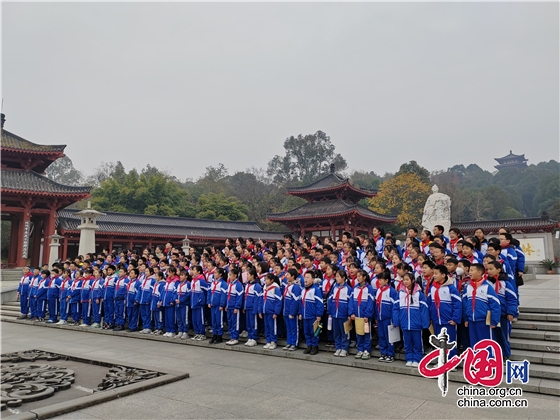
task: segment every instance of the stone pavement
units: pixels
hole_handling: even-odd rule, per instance
[[[536,275],[536,279],[525,282],[525,284],[519,288],[520,302],[520,307],[543,308],[556,308],[560,307],[560,275],[556,274],[550,275],[541,275]]]
[[[507,419],[560,419],[560,399],[556,397],[526,393],[522,397],[528,399],[529,408],[509,409],[458,409],[456,391],[459,384],[450,382],[448,395],[443,398],[434,380],[403,375],[309,362],[192,346],[179,346],[169,343],[110,336],[8,323],[1,323],[2,353],[37,348],[61,352],[66,351],[86,357],[112,359],[123,363],[134,362],[155,368],[171,368],[191,373],[189,379],[74,412],[58,418],[77,419],[105,419],[122,418],[141,419],[182,418],[290,418],[336,419],[357,418],[369,419],[386,418]]]

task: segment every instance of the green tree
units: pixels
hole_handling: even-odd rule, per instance
[[[430,178],[430,174],[428,170],[420,166],[417,162],[413,160],[407,163],[403,163],[400,167],[396,175],[407,174],[416,174],[422,182],[427,184],[431,184]]]
[[[331,142],[331,138],[321,131],[317,131],[315,134],[292,136],[286,139],[284,143],[285,155],[283,156],[275,155],[268,164],[267,174],[278,184],[283,184],[310,183],[322,175],[328,173],[330,164],[335,164],[336,170],[341,171],[345,170],[347,166],[346,160],[339,154],[335,153],[335,146]]]
[[[84,184],[85,179],[83,174],[75,168],[72,161],[68,156],[61,157],[55,161],[46,169],[45,174],[46,177],[58,183],[66,185],[75,186],[85,185]]]
[[[236,221],[248,221],[247,213],[247,208],[239,200],[234,197],[227,197],[223,194],[209,193],[200,196],[196,205],[196,217],[199,218]]]

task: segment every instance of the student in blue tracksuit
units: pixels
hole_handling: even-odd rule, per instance
[[[511,268],[514,272],[515,278],[511,285],[513,288],[517,296],[517,301],[519,306],[519,296],[518,291],[517,278],[523,273],[525,262],[525,257],[522,251],[517,251],[515,247],[512,243],[514,237],[509,233],[504,232],[499,235],[500,244],[502,249],[501,252],[502,257],[506,260]],[[521,261],[519,258],[521,255]],[[499,230],[502,232],[502,229]]]
[[[133,268],[129,270],[128,275],[129,281],[127,285],[126,304],[126,311],[128,327],[127,332],[132,332],[136,331],[138,327],[139,317],[139,306],[136,302],[136,295],[141,283],[138,278],[139,274],[139,270],[137,268]]]
[[[37,301],[37,312],[39,321],[45,321],[45,316],[47,308],[47,295],[48,289],[50,285],[51,279],[51,274],[49,270],[41,270],[41,277],[38,284],[36,297]]]
[[[179,274],[179,281],[176,286],[175,295],[175,301],[176,317],[178,329],[175,338],[188,339],[189,319],[188,314],[191,295],[191,291],[190,276],[186,270],[181,270]]]
[[[115,328],[115,285],[118,278],[115,266],[110,264],[106,267],[107,275],[105,280],[103,296],[104,322],[103,329],[111,329]]]
[[[51,280],[48,287],[47,294],[47,302],[48,306],[49,318],[46,323],[50,324],[58,322],[60,295],[60,286],[62,282],[60,278],[60,270],[57,268],[53,268],[51,275]]]
[[[254,268],[247,269],[247,283],[245,286],[243,311],[246,317],[246,326],[248,334],[248,339],[245,345],[251,347],[256,346],[258,337],[257,330],[257,317],[259,313],[259,303],[262,293],[262,288],[260,284],[257,280],[258,274]]]
[[[191,298],[192,320],[195,336],[191,338],[198,341],[205,340],[204,308],[206,304],[206,295],[208,291],[208,284],[205,279],[200,265],[194,265],[191,268],[192,283],[191,281]]]
[[[369,326],[370,321],[373,315],[375,294],[374,290],[370,284],[368,284],[369,277],[364,270],[360,270],[357,277],[359,283],[354,287],[351,300],[350,301],[350,315],[352,320],[359,318],[363,318],[365,323]],[[363,334],[356,334],[356,344],[358,352],[355,356],[356,359],[369,359],[371,351],[371,331]],[[376,281],[380,280],[378,277]]]
[[[469,329],[470,343],[471,347],[475,345],[480,341],[484,339],[493,339],[493,335],[492,330],[499,324],[501,311],[500,302],[493,287],[483,278],[485,271],[483,264],[472,264],[469,271],[471,280],[463,289],[462,299],[463,303],[463,315],[464,323]],[[487,320],[488,312],[490,312],[490,325],[487,325]]]
[[[80,299],[82,314],[82,322],[81,327],[89,327],[91,324],[91,293],[90,295],[91,288],[94,278],[92,269],[86,269],[84,272],[84,279],[83,279],[80,291]]]
[[[513,319],[518,316],[518,312],[517,297],[511,285],[511,281],[503,271],[501,263],[493,261],[488,263],[487,269],[488,281],[493,287],[500,301],[501,310],[500,321],[500,325],[494,329],[495,340],[500,344],[504,358],[509,359],[511,352],[509,340],[510,324]]]
[[[71,300],[71,289],[73,281],[70,276],[70,269],[63,269],[61,276],[60,293],[59,297],[60,303],[60,321],[56,324],[63,325],[67,324],[68,318],[70,314]]]
[[[301,291],[302,291],[298,277],[298,273],[296,269],[290,268],[287,272],[285,277],[287,282],[283,292],[283,299],[284,305],[283,314],[286,325],[287,335],[287,343],[283,350],[294,351],[297,349],[299,336],[298,322],[299,306],[299,300],[301,297]]]
[[[492,256],[494,260],[499,262],[502,264],[503,272],[509,277],[510,281],[515,282],[515,275],[514,268],[511,267],[509,262],[501,254],[501,244],[494,242],[490,242],[487,247],[487,254],[485,258],[488,256]]]
[[[306,354],[315,355],[318,354],[319,336],[314,329],[314,323],[321,320],[324,310],[324,306],[322,293],[320,284],[314,284],[315,276],[314,270],[310,270],[305,273],[304,278],[304,288],[301,293],[300,306],[299,310],[300,312],[299,317],[303,322],[303,326],[307,349],[302,353]]]
[[[126,274],[126,270],[123,265],[119,269],[119,275],[115,283],[114,307],[115,309],[115,326],[114,331],[123,331],[125,323],[126,307],[127,291],[129,280]]]
[[[403,277],[403,286],[398,293],[398,297],[393,306],[393,326],[400,326],[403,335],[405,351],[405,358],[408,365],[413,367],[417,367],[423,356],[422,329],[429,328],[429,311],[425,296],[421,290],[421,286],[415,282],[413,274],[407,272]]]
[[[166,283],[163,272],[154,267],[156,283],[154,287],[151,300],[151,304],[150,308],[153,315],[154,321],[154,330],[151,334],[158,335],[163,335],[164,323],[163,313],[164,309],[161,305],[161,298],[165,289]]]
[[[240,330],[239,332],[240,323],[241,309],[243,302],[243,295],[244,289],[240,279],[240,270],[236,267],[232,267],[229,272],[228,277],[229,284],[227,286],[226,302],[228,329],[230,339],[225,345],[234,345],[238,344]]]
[[[154,288],[157,282],[155,276],[153,267],[147,267],[145,270],[145,275],[138,290],[136,298],[136,302],[138,302],[140,310],[140,316],[142,323],[142,327],[141,334],[148,334],[152,332],[152,321],[151,302]]]
[[[264,319],[265,334],[266,338],[266,344],[262,347],[265,349],[274,350],[277,346],[277,323],[276,321],[282,309],[282,294],[278,277],[271,273],[265,275],[265,284],[260,303],[259,317]]]
[[[38,287],[39,283],[42,278],[40,274],[40,268],[34,268],[29,287],[29,306],[30,316],[32,321],[38,320],[38,304],[37,297]]]
[[[76,270],[75,276],[72,282],[71,290],[70,295],[70,310],[72,317],[73,323],[69,325],[77,326],[80,325],[81,303],[81,289],[83,282],[83,274],[81,270]]]
[[[388,271],[385,271],[378,276],[379,286],[376,293],[374,308],[374,315],[378,328],[379,347],[381,355],[379,361],[390,363],[394,361],[395,349],[394,344],[389,342],[388,331],[389,326],[392,325],[393,305],[398,297],[395,289],[390,286],[391,276]]]
[[[214,281],[210,286],[207,293],[207,300],[211,313],[211,322],[213,334],[210,344],[221,343],[223,334],[223,319],[227,296],[227,289],[226,274],[224,268],[217,268],[214,272]]]
[[[434,269],[433,280],[427,298],[427,302],[430,313],[430,318],[434,329],[434,333],[437,337],[441,332],[442,328],[446,328],[449,342],[456,342],[457,345],[449,352],[449,358],[456,356],[459,343],[457,341],[457,327],[460,323],[462,318],[462,303],[460,294],[455,286],[452,278],[448,277],[448,269],[443,265],[437,265]]]
[[[348,355],[349,341],[349,334],[345,332],[344,323],[350,320],[350,302],[352,295],[352,289],[347,283],[347,273],[342,270],[338,270],[335,275],[335,283],[327,301],[327,311],[332,323],[332,328],[334,333],[335,351],[334,356],[339,357],[345,357]]]
[[[101,269],[96,267],[94,270],[94,279],[91,286],[91,304],[92,308],[93,320],[92,328],[101,328],[102,308],[102,302],[104,291],[104,284],[105,280],[103,277]]]
[[[30,267],[25,266],[23,269],[22,277],[18,285],[17,298],[20,302],[20,308],[21,316],[17,319],[27,319],[29,312],[29,303],[30,285],[32,278]]]
[[[174,337],[176,330],[175,305],[175,298],[176,286],[180,279],[177,276],[175,267],[169,267],[167,270],[167,275],[166,284],[163,290],[161,298],[161,307],[163,308],[164,314],[165,329],[166,331],[163,337]]]

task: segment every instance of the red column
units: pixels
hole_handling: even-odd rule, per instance
[[[16,263],[18,267],[23,267],[27,265],[27,261],[29,257],[29,234],[31,226],[31,206],[24,206],[23,210],[23,214],[19,226],[19,232],[16,251],[17,258],[16,259]]]
[[[113,248],[113,240],[112,236],[109,240],[109,253],[111,253]]]
[[[17,262],[17,257],[18,241],[20,221],[20,215],[13,215],[11,220],[10,243],[8,253],[8,265],[15,265]]]
[[[64,235],[62,247],[62,260],[66,262],[67,256],[68,240],[66,235]]]

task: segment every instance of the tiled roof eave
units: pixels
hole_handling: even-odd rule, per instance
[[[31,190],[20,189],[6,188],[1,188],[1,193],[4,194],[10,193],[14,194],[18,194],[25,193],[26,195],[47,196],[61,196],[59,197],[68,196],[73,196],[71,197],[80,196],[86,196],[90,194],[90,189],[85,190],[81,191],[57,192],[42,192]]]
[[[336,217],[342,217],[354,214],[358,215],[363,218],[370,220],[379,221],[384,221],[390,223],[396,222],[396,218],[388,216],[380,215],[370,215],[361,213],[358,209],[352,209],[344,212],[339,212],[325,213],[317,215],[312,215],[306,216],[298,215],[290,216],[289,214],[279,215],[275,215],[273,214],[267,215],[267,220],[274,222],[291,221],[305,218],[307,220],[313,220]]]
[[[61,157],[65,156],[64,152],[62,151],[44,151],[38,150],[20,149],[1,146],[1,151],[2,153],[9,152],[20,154],[26,154],[39,155],[57,157]]]
[[[298,195],[296,196],[305,195],[309,195],[321,193],[334,191],[346,188],[365,197],[373,197],[378,194],[375,192],[361,190],[354,187],[351,184],[347,183],[331,187],[318,189],[313,189],[305,190],[299,189],[295,190],[288,188],[287,193],[291,195]]]

